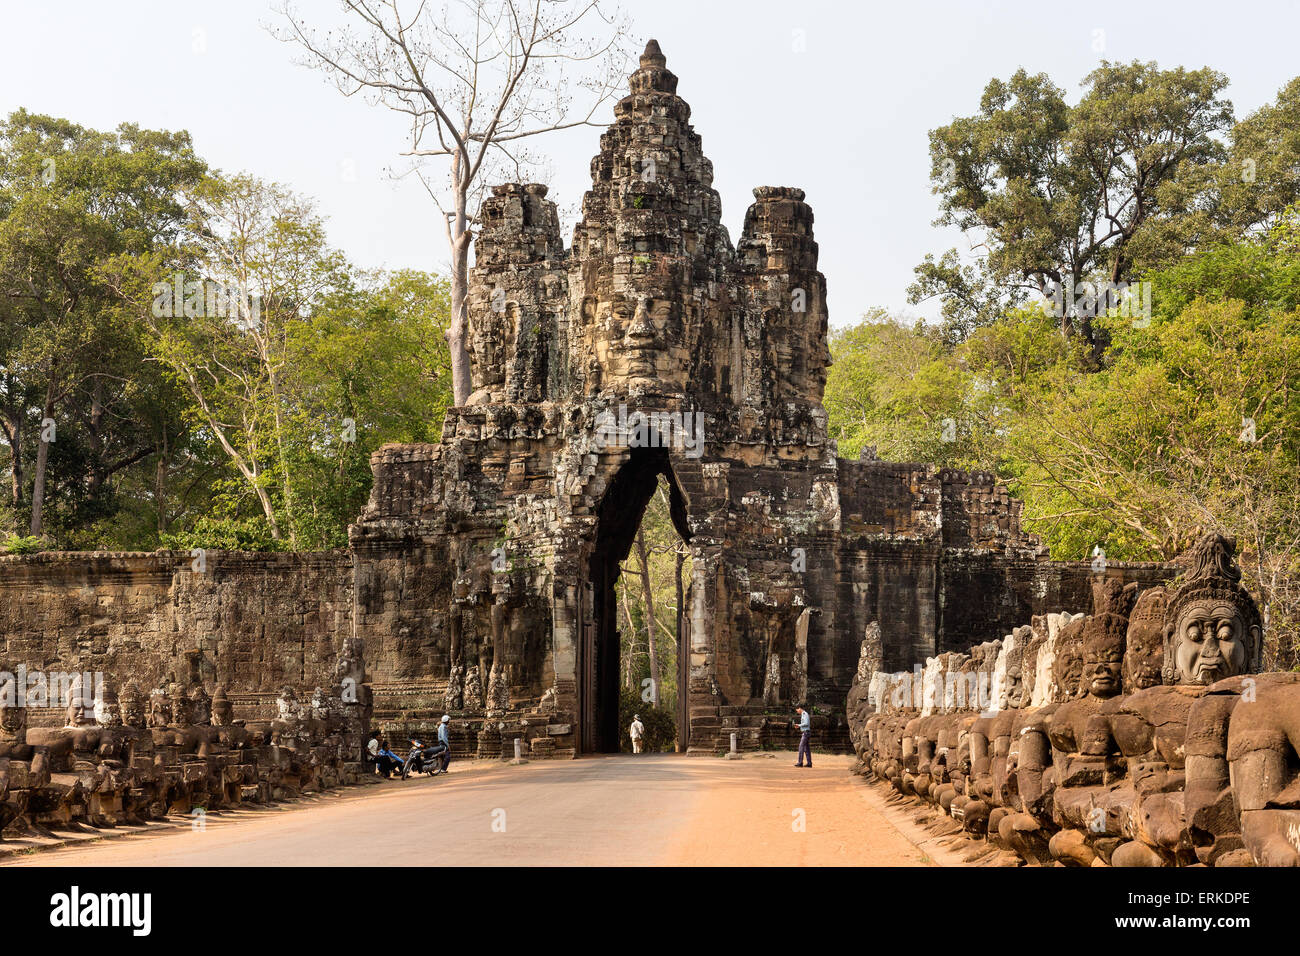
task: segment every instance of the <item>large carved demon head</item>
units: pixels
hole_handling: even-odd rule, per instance
[[[1173,596],[1166,619],[1165,674],[1167,682],[1196,685],[1208,685],[1224,678],[1258,670],[1262,648],[1262,631],[1259,611],[1253,599],[1241,584],[1241,571],[1234,561],[1235,540],[1213,532],[1202,538],[1190,553],[1191,564],[1186,580]]]

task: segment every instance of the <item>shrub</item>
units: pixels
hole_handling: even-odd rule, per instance
[[[4,553],[17,555],[37,553],[48,549],[48,544],[43,538],[36,536],[26,536],[12,535],[5,540],[3,547]]]
[[[677,738],[676,716],[669,710],[655,707],[643,701],[637,691],[624,687],[620,692],[619,718],[620,750],[624,752],[632,752],[629,730],[634,715],[639,715],[644,726],[643,749],[648,752],[674,752]]]
[[[160,539],[162,548],[181,550],[200,548],[215,550],[248,551],[280,551],[288,549],[288,542],[272,538],[269,524],[262,518],[237,519],[204,517],[197,520],[191,528],[180,532],[163,534]]]

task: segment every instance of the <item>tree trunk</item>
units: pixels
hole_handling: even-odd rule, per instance
[[[51,370],[42,411],[42,419],[40,425],[40,441],[35,465],[30,532],[31,536],[41,536],[43,529],[43,500],[45,495],[47,466],[50,442],[46,440],[46,422],[52,420],[54,405],[54,372]]]
[[[6,408],[3,423],[6,441],[10,448],[12,461],[11,468],[11,503],[16,512],[21,506],[23,496],[24,478],[22,451],[22,414],[20,409],[11,406]]]
[[[212,432],[237,469],[250,485],[257,498],[270,527],[273,540],[282,540],[282,536],[269,495],[259,480],[259,475],[256,460],[247,463],[231,443],[203,393],[193,369],[185,366],[183,369],[189,389]]]
[[[643,528],[639,528],[636,537],[636,544],[640,566],[640,574],[646,609],[647,641],[650,666],[652,701],[653,706],[658,707],[660,698],[660,671],[657,650],[656,624],[654,610],[654,604]]]
[[[91,454],[88,482],[88,496],[93,499],[99,495],[106,480],[104,454],[104,442],[102,432],[104,415],[102,378],[95,376],[91,388],[91,407],[87,431]]]
[[[628,603],[626,582],[622,588],[621,603],[628,631],[629,641],[636,634]],[[628,651],[623,660],[623,686],[631,690],[631,676],[633,652],[633,645],[629,643]]]
[[[679,657],[687,651],[682,645],[682,629],[681,624],[684,612],[684,589],[682,577],[685,559],[684,547],[679,545],[675,553],[675,586],[676,608],[675,637],[677,653]],[[677,692],[682,693],[684,689],[679,687]]]
[[[161,534],[167,531],[166,488],[167,465],[169,458],[169,444],[165,426],[162,433],[161,446],[158,456],[155,474],[155,498],[157,513],[157,531]]]
[[[276,377],[271,373],[270,378],[274,412],[273,416],[276,443],[282,477],[286,523],[288,527],[289,538],[292,548],[297,549],[297,521],[294,512],[294,503],[291,480],[284,447],[281,408]]]
[[[467,258],[458,252],[453,262],[451,281],[451,303],[452,319],[446,335],[449,350],[454,402],[455,406],[464,406],[469,399],[471,382],[467,338],[468,268]]]
[[[455,207],[450,230],[452,260],[450,281],[451,319],[446,335],[449,351],[454,405],[465,406],[471,392],[470,362],[468,348],[468,262],[471,238],[467,206],[469,185],[465,175],[463,158],[458,150],[453,157],[452,172]]]

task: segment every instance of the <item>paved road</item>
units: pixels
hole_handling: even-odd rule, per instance
[[[848,773],[849,757],[822,757],[814,770],[794,768],[791,753],[733,761],[671,755],[620,756],[534,763],[519,767],[461,761],[448,776],[379,785],[279,807],[209,817],[206,827],[134,836],[23,856],[2,865],[78,866],[188,865],[192,866],[307,865],[925,865],[930,859],[887,820],[862,782]]]

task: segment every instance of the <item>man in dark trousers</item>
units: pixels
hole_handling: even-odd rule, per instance
[[[451,757],[451,752],[449,734],[449,729],[451,717],[445,713],[441,719],[438,730],[438,742],[444,748],[441,757],[441,765],[439,769],[439,773],[447,773]]]
[[[805,754],[807,758],[807,766],[811,768],[812,764],[810,744],[811,724],[811,717],[805,703],[795,707],[800,719],[799,725],[800,735],[796,767],[803,767]]]
[[[382,776],[388,778],[395,773],[400,774],[404,762],[390,748],[386,738],[382,737],[379,740],[379,747],[377,752],[378,768]]]

